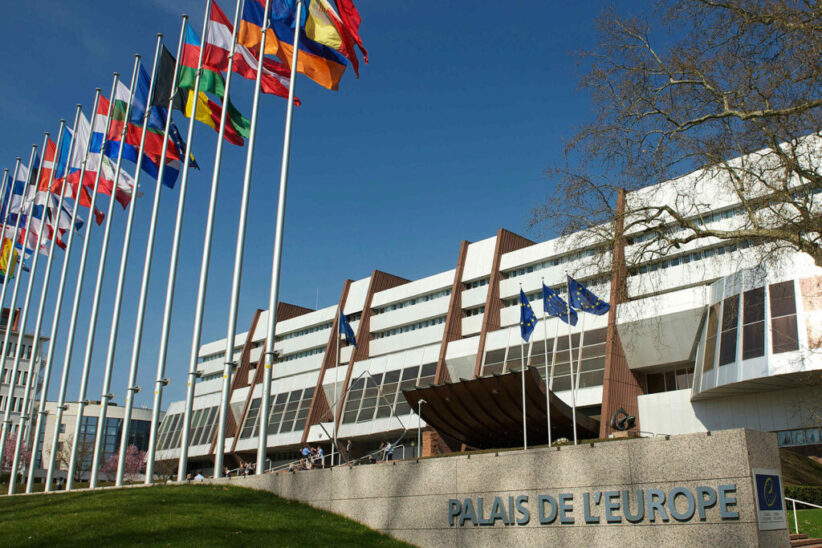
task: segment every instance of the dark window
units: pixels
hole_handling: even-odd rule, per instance
[[[665,379],[664,374],[660,373],[648,373],[647,376],[647,390],[648,394],[660,393],[665,391]]]
[[[703,362],[703,373],[713,369],[714,365],[717,335],[718,313],[719,305],[715,305],[710,308],[708,313],[707,332],[706,343]]]
[[[743,359],[747,359],[759,357],[764,355],[764,288],[758,288],[743,293]]]
[[[770,285],[771,324],[772,332],[772,345],[774,354],[798,350],[798,336],[794,287],[793,282],[789,281]]]
[[[738,312],[738,294],[725,299],[723,307],[721,343],[720,350],[719,365],[726,365],[734,362],[736,358],[736,351]]]

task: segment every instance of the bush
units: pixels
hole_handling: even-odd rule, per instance
[[[822,487],[785,485],[785,496],[801,501],[810,503],[822,506]]]

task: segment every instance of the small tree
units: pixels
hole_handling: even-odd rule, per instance
[[[5,445],[2,455],[3,459],[2,468],[10,468],[13,462],[13,459],[15,448],[17,441],[17,433],[12,433],[7,437]],[[20,466],[27,466],[31,457],[31,453],[30,449],[26,443],[22,441],[21,445],[20,456]]]
[[[136,446],[132,444],[127,447],[124,465],[124,477],[128,480],[136,480],[139,475],[144,471],[146,458],[146,452],[138,450]],[[119,463],[119,453],[115,453],[105,462],[101,470],[106,476],[109,481],[115,480],[116,473]]]
[[[89,473],[94,449],[93,442],[83,441],[78,444],[75,468],[75,481],[81,481],[84,474]],[[55,454],[56,461],[60,464],[63,469],[68,470],[70,465],[73,444],[71,440],[66,440]]]

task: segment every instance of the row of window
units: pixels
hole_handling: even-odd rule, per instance
[[[225,359],[225,352],[223,351],[217,353],[198,358],[198,363],[202,363],[219,359]],[[243,347],[242,345],[234,348],[235,355],[242,352]],[[261,343],[257,343],[252,347],[260,346]]]
[[[268,421],[268,435],[289,433],[303,430],[305,427],[311,403],[314,393],[314,387],[280,393],[272,397],[272,403]],[[240,435],[243,440],[259,436],[259,418],[261,399],[256,397],[250,404]]]
[[[277,360],[278,363],[290,361],[314,355],[321,354],[325,352],[325,346],[321,346],[308,350],[290,354],[279,358]]]
[[[778,443],[779,447],[790,446],[815,445],[822,443],[822,429],[816,427],[777,431]]]
[[[374,315],[382,314],[382,313],[396,310],[444,297],[450,296],[451,292],[450,288],[413,298],[374,309],[373,310]],[[350,316],[348,321],[353,321]]]
[[[703,226],[709,223],[730,218],[742,211],[742,207],[735,207],[735,208],[707,213],[687,219],[693,221],[698,225]],[[657,238],[659,233],[655,231],[648,231],[637,236],[629,238],[631,244],[637,244]],[[663,230],[671,234],[680,227],[672,225]]]
[[[765,354],[765,287],[760,287],[729,297],[709,308],[705,349],[703,353],[703,373],[712,370],[715,365],[722,366],[737,362],[737,346],[738,332],[741,327],[742,345],[742,360],[760,357]],[[772,353],[775,354],[798,350],[798,343],[795,292],[793,280],[768,285]],[[741,306],[742,312],[741,319],[739,312]]]
[[[608,295],[602,293],[601,289],[597,286],[603,285],[608,282],[608,276],[602,276],[590,279],[584,281],[584,285],[595,294],[604,299],[607,300]],[[535,312],[539,313],[536,307],[534,307],[534,301],[542,301],[543,293],[541,288],[526,294],[526,297],[531,304]],[[567,296],[567,284],[562,284],[551,288],[555,293],[565,300]],[[503,307],[519,306],[519,294],[517,296],[503,300]]]
[[[194,410],[191,419],[190,446],[203,445],[211,442],[218,417],[218,406]],[[158,450],[166,450],[180,447],[184,413],[166,416],[160,427],[158,435]]]
[[[464,317],[470,317],[484,314],[485,310],[485,306],[484,305],[482,306],[464,310]]]
[[[16,380],[14,384],[24,386],[28,378],[28,371],[18,369],[16,376]],[[12,368],[4,368],[2,378],[2,383],[9,384],[11,379]]]
[[[409,367],[401,370],[390,371],[385,373],[359,377],[352,382],[347,398],[342,419],[342,424],[360,423],[396,415],[408,415],[412,410],[402,394],[402,390],[406,390],[419,386],[425,386],[433,383],[436,371],[436,363],[431,363],[420,366]]]
[[[587,257],[595,255],[596,250],[592,249],[588,249],[569,254],[563,256],[550,259],[511,271],[503,272],[503,279],[515,278],[533,272],[542,270],[578,260]]]
[[[689,367],[657,373],[648,373],[646,376],[646,394],[651,394],[679,390],[692,388],[694,371],[693,367]]]
[[[17,413],[22,412],[22,408],[24,400],[24,398],[19,398],[12,395],[11,404],[11,412],[15,412]],[[5,407],[7,403],[7,396],[0,395],[0,409],[5,411]]]
[[[747,240],[743,241],[702,249],[688,253],[648,263],[638,267],[633,267],[628,275],[633,276],[650,272],[654,272],[658,270],[699,261],[710,258],[714,256],[719,256],[736,251],[739,249],[745,249],[751,246],[751,242]]]
[[[476,280],[464,283],[464,286],[466,290],[472,289],[485,286],[490,283],[490,278],[484,278]]]
[[[554,339],[534,339],[529,343],[524,345],[526,366],[535,368],[542,378],[551,382],[551,370],[553,365],[553,391],[571,390],[571,360],[576,372],[580,357],[579,348],[580,337],[578,333],[571,336],[571,351],[569,360],[569,339],[567,335],[560,335],[556,340],[556,354],[554,354]],[[605,341],[607,332],[605,328],[586,331],[584,333],[579,382],[579,388],[602,385],[605,365]],[[506,348],[486,352],[482,372],[483,376],[522,370],[523,356],[521,344],[516,343]]]
[[[28,344],[21,345],[22,351],[21,358],[26,359],[31,359],[32,345]],[[17,343],[11,342],[7,345],[6,352],[6,357],[15,357],[16,353]]]
[[[277,342],[294,338],[317,332],[327,330],[332,328],[334,322],[328,322],[323,324],[314,326],[297,331],[292,332],[276,337]]]
[[[442,316],[435,318],[415,323],[379,332],[373,334],[373,339],[379,339],[392,336],[399,334],[417,330],[437,325],[444,324],[447,316]]]
[[[222,370],[214,373],[200,377],[198,381],[199,382],[205,382],[221,378],[223,374]]]

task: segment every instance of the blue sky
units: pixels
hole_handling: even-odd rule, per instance
[[[594,43],[593,20],[600,6],[592,2],[535,2],[528,0],[459,2],[359,0],[363,37],[370,54],[358,80],[349,68],[337,93],[328,91],[300,75],[296,90],[304,105],[296,110],[287,209],[281,293],[282,301],[312,307],[337,303],[344,279],[367,277],[374,268],[412,279],[454,268],[460,241],[485,239],[503,227],[536,240],[544,236],[526,229],[531,208],[545,199],[550,190],[543,172],[560,158],[563,143],[590,115],[589,98],[577,89],[579,67],[573,53]],[[187,12],[195,29],[201,29],[204,0],[134,0],[127,2],[37,0],[4,4],[0,21],[0,50],[4,52],[4,74],[0,82],[0,165],[12,169],[15,156],[28,157],[31,143],[41,143],[43,130],[56,133],[60,117],[71,121],[76,102],[90,110],[95,86],[109,91],[114,70],[129,79],[134,53],[140,53],[150,70],[156,32],[163,32],[170,51],[176,48],[181,13]],[[254,309],[267,307],[285,108],[284,99],[264,95],[261,104],[238,330],[246,331]],[[167,373],[172,382],[165,391],[164,404],[183,397],[216,132],[198,123],[192,148],[203,170],[192,173],[187,200]],[[207,342],[225,335],[245,150],[226,144],[224,156],[203,338]],[[144,388],[136,403],[150,404],[178,191],[164,190],[138,380]],[[123,404],[154,181],[145,176],[140,182],[144,196],[137,205],[112,387],[116,403]],[[126,215],[116,207],[87,397],[99,400]],[[103,230],[94,227],[67,398],[76,401]],[[56,399],[72,292],[67,293],[49,396]],[[231,99],[250,118],[252,83],[235,77]],[[43,332],[50,330],[56,288],[51,290]],[[72,255],[69,283],[74,286],[80,253],[78,245]],[[234,2],[221,0],[223,11],[233,14]],[[177,113],[177,122],[184,134],[188,123]]]

